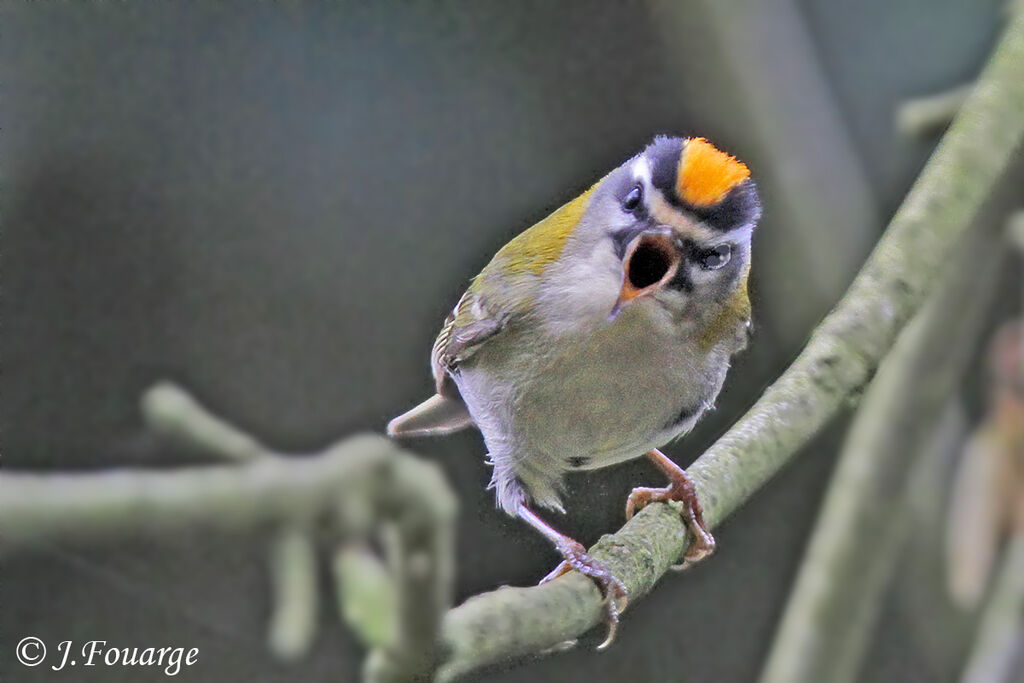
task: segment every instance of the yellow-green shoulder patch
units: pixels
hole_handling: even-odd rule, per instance
[[[505,271],[513,275],[528,272],[542,274],[546,267],[560,256],[566,242],[580,220],[597,185],[596,184],[575,199],[562,206],[546,218],[521,233],[499,250],[496,257],[505,261]]]

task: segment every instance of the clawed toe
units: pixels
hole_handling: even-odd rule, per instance
[[[574,568],[568,562],[564,560],[553,570],[539,581],[538,585],[542,585],[560,577],[569,572]]]
[[[630,518],[637,512],[653,502],[677,501],[683,504],[682,516],[687,529],[694,537],[683,558],[683,562],[671,568],[677,570],[686,569],[714,553],[716,544],[704,521],[702,508],[698,499],[695,486],[686,473],[655,449],[646,455],[671,479],[669,485],[663,488],[636,487],[628,496],[626,506],[626,519]]]
[[[657,498],[658,494],[663,494],[667,492],[667,489],[657,489],[645,487],[637,487],[632,490],[627,499],[625,512],[625,516],[627,520],[631,519],[635,514],[652,502],[659,500],[664,500],[664,498]]]
[[[626,587],[609,569],[590,555],[582,545],[552,528],[527,507],[523,504],[517,511],[518,516],[539,531],[552,542],[564,560],[550,573],[541,580],[542,584],[553,580],[574,569],[595,581],[602,592],[606,609],[607,636],[597,649],[603,649],[609,646],[614,639],[621,611],[625,609],[628,599]]]
[[[681,563],[671,566],[671,569],[677,571],[683,571],[698,563],[715,552],[716,544],[714,537],[702,527],[695,524],[690,526],[691,530],[695,528],[698,530],[694,533],[694,538],[684,555]]]
[[[625,586],[607,567],[591,556],[581,544],[570,539],[558,544],[558,550],[565,559],[540,582],[544,583],[559,577],[572,570],[576,570],[595,581],[603,594],[606,613],[607,634],[605,640],[596,649],[604,650],[614,641],[621,613],[628,603],[628,594]]]

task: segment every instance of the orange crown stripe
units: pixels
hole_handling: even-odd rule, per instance
[[[689,140],[682,152],[677,173],[677,185],[676,189],[678,196],[691,205],[698,207],[708,207],[720,203],[732,189],[749,178],[750,172],[747,166],[733,157],[717,149],[704,138],[694,138]]]

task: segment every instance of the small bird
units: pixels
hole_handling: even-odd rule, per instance
[[[437,394],[388,423],[391,437],[446,434],[475,425],[482,431],[493,473],[490,485],[502,510],[525,521],[551,541],[565,560],[544,581],[575,569],[597,581],[605,597],[609,632],[601,648],[611,643],[627,595],[624,585],[577,542],[554,529],[534,512],[535,506],[563,512],[561,496],[565,473],[606,467],[645,455],[670,481],[666,488],[635,488],[627,500],[626,517],[653,501],[681,500],[685,524],[695,538],[684,558],[684,566],[712,553],[716,541],[707,530],[693,484],[681,468],[656,449],[685,433],[711,408],[723,384],[732,356],[747,345],[751,309],[747,291],[752,235],[761,213],[759,198],[747,166],[701,138],[656,137],[643,151],[606,175],[592,187],[507,243],[477,276],[446,319],[430,354]]]

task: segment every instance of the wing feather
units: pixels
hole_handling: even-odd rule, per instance
[[[505,325],[505,318],[490,315],[482,299],[471,287],[461,298],[453,310],[447,317],[443,326],[433,345],[431,354],[432,368],[438,394],[447,398],[456,398],[460,395],[450,374],[456,370],[458,363],[470,357],[483,343],[503,330]]]

